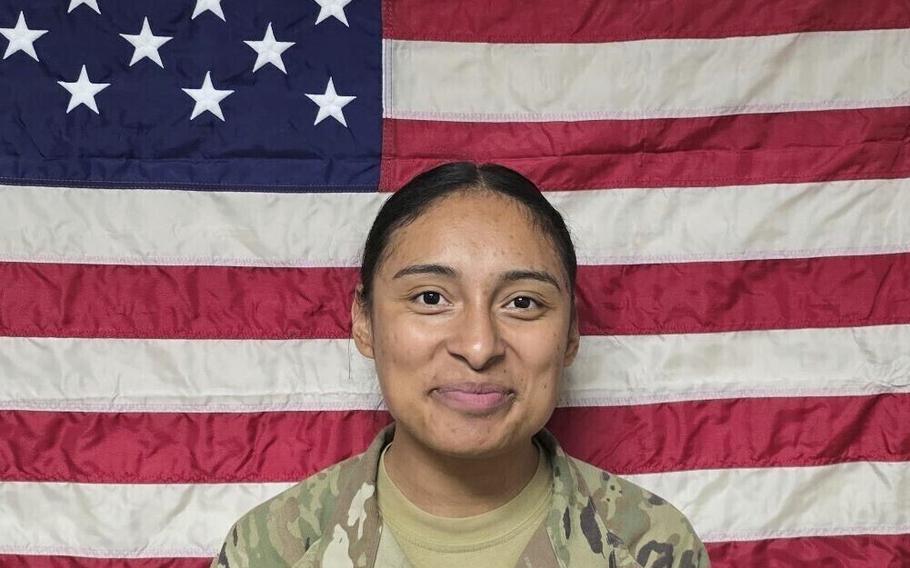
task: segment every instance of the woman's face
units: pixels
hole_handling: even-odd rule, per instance
[[[443,198],[412,223],[394,232],[374,279],[371,310],[369,314],[356,303],[352,309],[355,342],[363,355],[374,359],[384,399],[398,426],[425,447],[450,456],[490,456],[506,452],[528,442],[545,424],[554,409],[564,368],[573,361],[579,343],[567,276],[555,248],[519,203],[488,192],[469,192]]]

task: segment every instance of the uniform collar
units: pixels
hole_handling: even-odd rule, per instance
[[[559,553],[567,549],[570,540],[580,538],[573,531],[573,518],[580,518],[585,539],[601,541],[606,529],[594,508],[589,489],[555,438],[547,430],[541,430],[535,437],[550,463],[553,480],[553,499],[545,522],[532,538],[518,565],[539,568],[566,568],[568,559]],[[361,568],[373,568],[379,544],[382,523],[375,491],[380,457],[383,449],[394,438],[394,424],[390,424],[380,431],[363,454],[353,459],[339,472],[337,500],[323,540],[333,539],[336,527],[344,527],[343,533],[351,535],[349,547],[354,566]]]

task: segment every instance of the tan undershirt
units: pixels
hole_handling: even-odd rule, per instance
[[[516,497],[494,510],[475,516],[456,518],[442,517],[427,513],[409,501],[388,476],[384,460],[386,447],[380,459],[377,483],[378,504],[383,518],[382,540],[392,535],[402,551],[415,568],[435,568],[514,567],[533,534],[546,517],[552,496],[552,486],[548,463],[540,450],[537,470],[532,478]],[[380,542],[380,552],[386,547]]]

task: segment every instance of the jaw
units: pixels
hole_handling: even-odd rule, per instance
[[[475,415],[456,411],[429,399],[420,422],[416,424],[409,420],[396,420],[408,430],[407,434],[417,444],[434,453],[450,457],[456,457],[473,459],[494,456],[507,453],[524,442],[523,438],[530,438],[535,432],[528,432],[526,437],[517,421],[520,412],[512,404],[495,412],[484,415]]]

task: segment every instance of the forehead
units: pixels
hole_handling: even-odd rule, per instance
[[[471,191],[448,196],[433,204],[411,223],[395,231],[390,240],[386,258],[381,271],[396,270],[410,264],[433,262],[447,264],[467,272],[489,272],[522,268],[546,269],[554,271],[554,275],[563,274],[561,260],[549,236],[543,232],[524,205],[512,199],[488,191]]]

